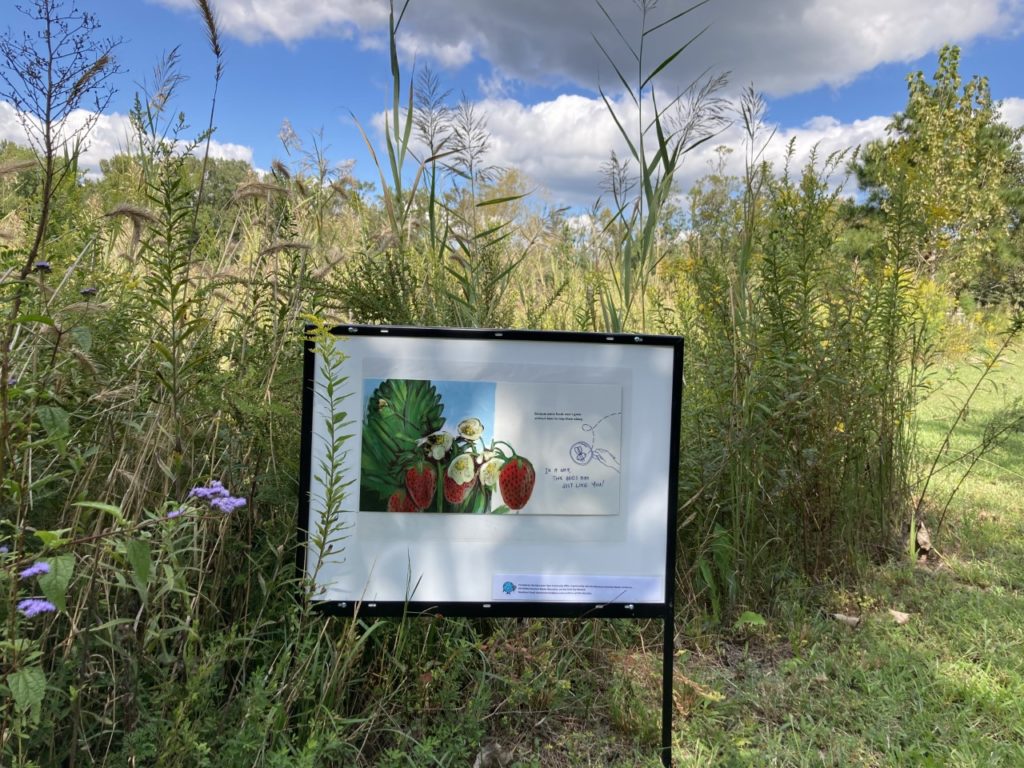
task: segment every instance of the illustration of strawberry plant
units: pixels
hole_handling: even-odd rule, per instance
[[[369,400],[363,422],[360,492],[362,508],[368,510],[413,511],[417,509],[415,494],[409,494],[406,487],[406,475],[424,455],[420,445],[421,438],[439,430],[444,423],[442,399],[431,382],[421,380],[387,379],[374,389]]]
[[[444,406],[435,386],[429,381],[397,379],[387,379],[376,387],[369,398],[363,424],[361,485],[361,508],[368,511],[385,510],[389,512],[438,512],[480,514],[501,514],[520,510],[526,506],[532,494],[536,476],[532,463],[505,441],[495,440],[485,444],[483,422],[477,417],[462,418],[454,431],[445,430]],[[492,510],[492,500],[496,490],[504,503]]]

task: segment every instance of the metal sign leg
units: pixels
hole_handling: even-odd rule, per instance
[[[663,660],[662,739],[661,753],[662,765],[666,768],[671,768],[672,762],[672,749],[673,679],[674,645],[674,617],[671,607],[663,623]]]

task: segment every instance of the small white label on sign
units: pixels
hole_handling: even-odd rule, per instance
[[[493,600],[575,603],[664,603],[664,584],[661,577],[635,576],[609,576],[542,574],[494,574],[492,578],[492,596]]]

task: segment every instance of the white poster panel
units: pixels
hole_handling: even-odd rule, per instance
[[[474,332],[468,339],[444,330],[437,335],[403,335],[402,330],[359,327],[333,341],[346,359],[331,373],[319,356],[313,362],[306,530],[315,531],[324,524],[323,468],[329,452],[327,383],[343,394],[345,446],[339,469],[348,484],[331,535],[339,544],[323,554],[307,543],[305,571],[316,579],[322,601],[344,604],[386,602],[443,603],[544,602],[647,603],[664,601],[670,512],[674,515],[673,401],[678,343],[657,343],[658,337],[614,337],[574,334],[571,342],[538,334]]]
[[[594,515],[614,515],[620,512],[620,501],[622,386],[618,384],[592,384],[585,387],[570,383],[537,384],[503,383],[498,388],[498,400],[502,406],[496,414],[496,433],[508,436],[513,445],[522,445],[524,454],[538,457],[535,467],[537,477],[531,504],[523,508],[523,513]]]

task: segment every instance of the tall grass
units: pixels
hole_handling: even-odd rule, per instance
[[[841,153],[819,160],[815,152],[795,177],[787,164],[780,177],[751,162],[738,199],[727,194],[726,179],[717,179],[693,199],[695,227],[683,265],[682,326],[689,340],[688,404],[684,410],[683,497],[689,516],[680,541],[694,570],[687,575],[694,594],[703,594],[718,618],[731,606],[768,604],[780,583],[798,573],[814,578],[849,575],[867,562],[896,552],[897,532],[907,515],[914,454],[912,417],[928,352],[924,346],[925,319],[917,304],[909,257],[898,239],[900,220],[894,218],[888,247],[871,260],[851,262],[838,257],[840,189],[829,183],[845,160]],[[757,103],[748,99],[744,112],[749,127],[757,126]],[[748,131],[748,143],[759,141],[755,130]],[[722,230],[723,219],[734,223]]]
[[[721,114],[723,103],[715,94],[726,84],[723,76],[696,82],[666,104],[659,101],[657,76],[706,31],[706,27],[677,47],[669,56],[653,65],[645,53],[651,36],[668,34],[674,24],[707,2],[699,2],[657,23],[651,18],[657,3],[642,0],[638,4],[640,15],[640,35],[631,42],[601,3],[597,3],[618,38],[624,43],[632,59],[620,66],[595,35],[595,40],[637,112],[634,126],[629,127],[602,89],[601,97],[630,153],[630,165],[619,165],[612,154],[612,195],[615,206],[609,226],[612,238],[611,256],[599,294],[602,327],[594,329],[616,332],[646,329],[647,290],[661,260],[666,255],[663,231],[674,190],[675,176],[687,154],[712,138],[724,124]],[[631,167],[635,170],[635,180],[626,183]],[[635,78],[623,74],[635,65]],[[632,186],[637,190],[632,198],[628,193]]]
[[[39,189],[38,170],[14,163],[0,179],[3,212],[36,233],[39,194],[49,194],[56,206],[43,223],[50,262],[21,274],[34,240],[22,236],[0,250],[5,302],[16,296],[18,312],[3,314],[5,464],[0,491],[0,667],[0,763],[15,765],[363,765],[470,764],[486,739],[498,735],[523,753],[544,751],[545,722],[592,717],[614,722],[635,763],[650,735],[640,692],[623,682],[616,658],[649,640],[650,627],[588,622],[375,621],[329,618],[316,613],[293,567],[303,324],[308,315],[341,321],[681,332],[688,339],[682,436],[679,588],[688,622],[724,621],[746,607],[767,611],[786,582],[849,576],[869,561],[902,552],[901,528],[913,512],[914,413],[930,358],[929,314],[913,271],[906,216],[895,197],[879,249],[852,255],[843,238],[841,191],[832,184],[846,157],[816,157],[803,168],[770,169],[762,161],[761,104],[751,92],[739,107],[748,135],[745,177],[710,176],[689,194],[688,234],[673,215],[675,175],[687,152],[722,127],[721,79],[704,80],[666,105],[654,90],[657,77],[686,47],[651,65],[643,46],[687,13],[657,20],[652,3],[642,3],[641,34],[630,46],[637,74],[611,61],[642,116],[634,126],[617,120],[633,163],[617,165],[612,206],[596,209],[589,232],[572,226],[562,211],[532,212],[512,172],[486,178],[440,138],[425,158],[414,155],[417,101],[401,70],[396,39],[406,8],[390,13],[392,95],[379,166],[379,200],[370,197],[314,143],[308,151],[291,135],[270,175],[249,174],[213,209],[218,163],[206,156],[212,122],[196,136],[174,113],[177,53],[167,55],[133,109],[134,149],[111,165],[103,182]],[[344,445],[344,403],[331,403],[339,453],[322,468],[332,493],[320,500],[329,519],[349,481],[334,472]],[[219,83],[223,58],[214,15],[201,3]],[[25,599],[48,600],[54,608],[31,616],[16,607]],[[346,544],[314,530],[314,551]],[[50,572],[20,577],[40,561]]]

